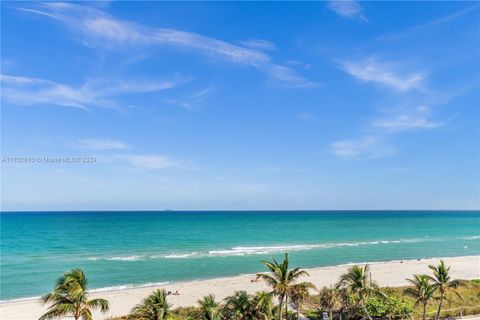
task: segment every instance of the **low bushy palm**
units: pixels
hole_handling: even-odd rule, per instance
[[[340,309],[342,306],[342,291],[336,288],[331,288],[323,287],[319,292],[319,305],[321,309],[328,312],[330,320],[333,320],[333,312]]]
[[[441,260],[439,266],[430,265],[429,267],[433,272],[433,276],[429,276],[433,283],[435,290],[439,292],[440,296],[438,297],[439,301],[438,309],[436,316],[436,320],[439,320],[443,302],[445,298],[445,293],[450,290],[462,299],[462,297],[455,289],[462,285],[464,283],[460,280],[452,280],[450,276],[450,267],[446,266],[443,260]]]
[[[371,320],[371,317],[366,308],[365,305],[367,298],[373,294],[380,295],[384,295],[379,289],[377,284],[371,279],[369,265],[367,264],[363,267],[356,265],[349,268],[346,273],[342,274],[338,283],[337,284],[337,288],[341,288],[352,294],[356,295],[358,299],[357,303],[361,310],[363,310],[366,316]]]
[[[215,296],[212,294],[205,296],[200,300],[199,299],[198,303],[200,306],[200,310],[202,314],[204,320],[215,320],[219,319],[219,303],[215,301]]]
[[[283,320],[283,306],[285,302],[286,313],[288,313],[288,296],[291,291],[291,288],[300,277],[304,276],[308,276],[308,273],[299,268],[289,269],[289,265],[288,254],[286,254],[283,263],[278,263],[274,258],[272,262],[266,261],[261,262],[267,267],[270,272],[257,274],[257,278],[264,280],[272,289],[271,293],[279,298],[279,307],[278,316],[279,320]]]
[[[253,299],[255,310],[255,314],[257,319],[262,320],[268,320],[272,319],[273,315],[273,311],[274,307],[272,299],[272,293],[270,293],[265,291],[261,291],[256,293],[255,297]]]
[[[293,304],[296,310],[297,316],[298,319],[299,317],[300,307],[303,302],[308,298],[309,294],[309,290],[312,290],[317,288],[311,283],[309,282],[303,282],[296,284],[292,285],[289,291],[288,295],[290,298],[291,303]]]
[[[422,304],[422,319],[425,320],[426,318],[426,308],[428,303],[434,298],[435,290],[435,286],[431,282],[431,278],[427,275],[414,275],[414,279],[407,279],[413,286],[406,289],[405,293],[415,299],[415,306]]]
[[[70,316],[77,320],[81,318],[83,320],[92,320],[92,309],[100,308],[101,313],[109,310],[109,305],[107,300],[99,298],[90,300],[87,291],[87,286],[88,282],[85,273],[80,269],[75,269],[66,273],[60,278],[57,280],[57,284],[52,292],[42,297],[41,300],[44,304],[52,304],[48,307],[48,311],[39,318],[39,320],[45,320],[65,317]]]
[[[253,318],[254,309],[254,305],[250,295],[245,291],[237,291],[231,296],[225,298],[225,305],[223,309],[223,315],[226,319],[233,320],[249,320]]]
[[[155,291],[149,296],[143,300],[140,304],[136,305],[132,310],[128,318],[134,320],[166,320],[168,316],[170,309],[171,305],[167,301],[166,294],[165,290],[161,289]]]

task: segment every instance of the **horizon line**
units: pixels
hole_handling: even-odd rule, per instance
[[[196,212],[200,213],[213,212],[379,212],[383,211],[390,212],[414,212],[412,211],[429,212],[433,211],[442,212],[454,211],[471,212],[480,212],[480,208],[478,209],[242,209],[238,210],[232,209],[216,209],[210,210],[206,209],[198,210],[185,210],[163,209],[158,209],[138,210],[134,209],[122,210],[48,210],[0,210],[0,214],[9,213],[65,213],[69,212],[74,213],[90,213],[103,212],[107,213],[112,212],[123,212],[128,213],[133,212],[156,213],[185,213]]]

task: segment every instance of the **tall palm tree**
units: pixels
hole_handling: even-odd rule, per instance
[[[454,289],[458,288],[463,282],[459,280],[452,280],[449,273],[450,267],[446,266],[443,260],[441,260],[439,266],[429,265],[429,267],[433,272],[433,276],[429,276],[433,283],[434,288],[440,293],[439,302],[438,308],[436,316],[436,320],[439,320],[443,302],[445,298],[445,293],[448,291],[452,291],[463,300],[462,296]]]
[[[429,275],[414,275],[414,279],[407,279],[413,286],[406,289],[405,293],[409,295],[415,299],[414,307],[421,304],[423,308],[422,319],[425,320],[426,318],[426,307],[430,300],[434,299],[435,290],[435,286],[431,282]]]
[[[215,296],[212,294],[205,296],[200,300],[198,300],[198,304],[200,305],[200,309],[205,320],[217,320],[219,312],[218,307],[219,307],[219,303],[215,301]]]
[[[254,298],[254,302],[257,318],[264,320],[268,320],[272,319],[273,311],[272,293],[264,291],[259,291],[261,292],[257,292]]]
[[[155,291],[132,309],[130,314],[128,317],[129,319],[140,320],[163,320],[167,319],[171,305],[167,303],[166,293],[164,289],[159,289]]]
[[[356,265],[349,268],[346,273],[342,274],[338,283],[337,284],[337,288],[342,288],[349,292],[355,294],[358,298],[358,306],[363,310],[366,315],[370,320],[372,319],[365,306],[367,298],[374,294],[385,296],[379,289],[376,283],[372,281],[370,274],[369,264],[364,265],[363,267]]]
[[[286,312],[288,312],[288,295],[293,284],[302,276],[308,276],[308,272],[296,268],[289,271],[289,264],[288,255],[286,252],[284,260],[282,263],[278,263],[274,258],[272,262],[264,261],[261,262],[269,269],[270,273],[267,274],[263,273],[257,274],[257,278],[263,279],[272,289],[271,293],[279,298],[279,320],[283,320],[283,305],[285,301]]]
[[[107,312],[109,309],[109,305],[107,300],[99,298],[90,300],[88,297],[87,288],[88,281],[84,272],[80,269],[73,269],[58,279],[56,285],[51,293],[42,296],[41,301],[45,304],[49,303],[52,304],[48,307],[48,311],[39,318],[39,320],[43,320],[59,318],[68,316],[72,316],[76,320],[81,318],[84,320],[92,320],[92,309],[99,308],[101,312]]]
[[[323,287],[319,292],[319,302],[320,308],[324,310],[329,312],[329,316],[330,320],[333,320],[333,311],[341,308],[342,303],[341,299],[342,295],[340,290],[336,288],[331,288]]]
[[[294,306],[296,310],[297,314],[297,319],[299,318],[300,308],[301,304],[306,300],[309,295],[309,290],[312,289],[312,290],[317,288],[311,283],[309,282],[300,282],[302,283],[295,284],[291,286],[288,296],[290,297],[290,300]]]
[[[247,292],[242,290],[243,291],[237,291],[231,296],[225,298],[225,302],[224,311],[225,315],[228,319],[237,320],[244,320],[251,319],[254,311],[254,306],[251,297]]]

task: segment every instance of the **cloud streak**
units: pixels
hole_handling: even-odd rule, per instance
[[[111,98],[122,95],[162,91],[174,88],[191,80],[191,78],[182,77],[178,76],[170,80],[139,80],[135,81],[131,80],[118,80],[110,81],[102,79],[89,80],[80,86],[76,87],[44,79],[6,75],[0,75],[0,79],[2,83],[2,98],[14,104],[23,106],[38,105],[53,105],[78,108],[86,110],[92,107],[99,107],[118,108],[117,102]]]
[[[392,40],[399,39],[410,36],[423,31],[448,23],[461,17],[479,8],[480,8],[480,5],[476,4],[465,8],[446,16],[435,19],[423,24],[413,27],[401,32],[394,34],[387,34],[376,39],[381,40],[385,40],[383,39]]]
[[[374,57],[370,57],[362,60],[341,62],[341,66],[344,71],[350,75],[364,82],[371,82],[392,88],[400,92],[404,92],[412,90],[421,90],[425,77],[422,73],[418,72],[407,74],[401,74],[395,70],[395,65],[391,63],[384,63],[380,62]]]
[[[431,120],[431,110],[426,106],[420,106],[412,110],[400,112],[392,117],[385,117],[377,119],[372,123],[374,127],[382,128],[396,132],[403,131],[413,130],[418,129],[433,129],[438,128],[446,124],[449,121],[435,121]]]
[[[340,140],[332,143],[330,146],[331,151],[337,156],[344,158],[365,158],[369,159],[378,158],[390,155],[396,152],[395,148],[388,145],[378,136],[367,136],[357,139],[350,139]]]
[[[146,154],[148,155],[140,154],[132,154],[130,155],[119,155],[115,156],[115,159],[122,160],[135,167],[148,170],[158,170],[176,168],[187,168],[183,162],[164,155],[154,154]]]
[[[336,13],[340,16],[344,18],[353,19],[359,20],[364,22],[368,22],[368,19],[365,17],[363,8],[357,1],[353,0],[332,0],[328,2],[328,8]]]
[[[317,84],[299,75],[293,70],[287,67],[273,63],[271,57],[263,51],[258,49],[260,44],[263,50],[272,45],[264,41],[250,42],[250,47],[240,46],[196,33],[164,28],[154,28],[145,26],[132,22],[118,19],[100,10],[85,6],[67,3],[42,3],[33,9],[29,8],[15,8],[22,11],[42,15],[59,21],[84,37],[84,43],[93,46],[100,46],[117,49],[122,47],[143,46],[168,46],[192,51],[205,56],[218,58],[231,63],[252,67],[266,73],[270,79],[280,83],[284,86],[299,87],[315,87]]]

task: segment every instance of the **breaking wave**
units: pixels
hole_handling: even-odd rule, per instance
[[[137,288],[152,287],[164,285],[169,284],[169,282],[148,282],[150,283],[138,284],[131,284],[112,286],[106,287],[89,290],[89,292],[97,292],[114,291]]]
[[[259,255],[297,251],[304,251],[316,249],[326,249],[342,247],[352,247],[374,245],[382,245],[404,243],[410,243],[432,241],[424,239],[406,239],[404,240],[384,240],[357,242],[332,243],[310,244],[279,245],[277,246],[239,246],[226,249],[215,250],[211,250],[203,252],[180,252],[164,254],[148,255],[133,255],[123,256],[101,257],[89,257],[88,260],[97,261],[97,260],[120,261],[132,262],[135,261],[153,259],[183,259],[201,257],[223,257],[238,256]]]
[[[145,257],[137,255],[132,255],[134,256],[122,256],[104,257],[89,257],[88,260],[96,261],[99,260],[119,261],[134,261],[141,260]]]

